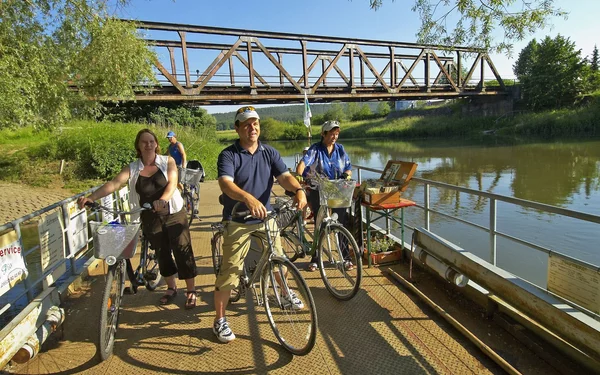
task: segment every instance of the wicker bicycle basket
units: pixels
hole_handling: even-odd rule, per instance
[[[179,181],[181,184],[192,185],[198,185],[202,176],[203,172],[201,169],[180,168],[179,173]]]
[[[330,208],[345,208],[351,206],[353,193],[356,185],[356,180],[321,180],[318,185],[320,202],[321,205],[325,205]]]
[[[139,235],[140,223],[126,224],[110,224],[99,222],[91,221],[90,226],[93,238],[94,252],[94,256],[99,259],[104,259],[112,255],[118,259],[128,259],[133,257],[136,252]]]

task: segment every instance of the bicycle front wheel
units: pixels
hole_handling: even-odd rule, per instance
[[[145,281],[146,288],[150,291],[154,291],[157,287],[160,282],[162,276],[159,271],[159,267],[158,263],[157,254],[155,250],[150,247],[149,241],[145,237],[142,240],[142,254],[140,255],[140,259],[144,259],[145,264],[142,269],[145,274],[142,275]],[[145,259],[143,256],[143,254],[146,254]]]
[[[302,255],[302,246],[300,242],[299,237],[296,233],[296,229],[284,229],[280,235],[282,248],[287,258],[292,262]]]
[[[348,300],[354,297],[359,290],[362,277],[362,262],[358,246],[355,240],[348,230],[338,223],[332,223],[325,226],[319,236],[318,256],[319,260],[319,268],[322,278],[327,289],[334,297],[340,300]]]
[[[289,260],[272,259],[264,268],[261,278],[261,289],[264,300],[264,305],[270,324],[277,339],[285,349],[296,355],[306,355],[311,351],[315,344],[317,328],[317,316],[314,301],[311,293],[297,268]]]
[[[114,345],[115,336],[118,324],[118,320],[124,287],[125,279],[125,260],[120,260],[115,264],[109,267],[105,287],[102,298],[100,314],[99,331],[99,335],[97,345],[97,355],[100,361],[106,360],[112,353]]]

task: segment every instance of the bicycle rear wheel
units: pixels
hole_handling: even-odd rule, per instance
[[[314,301],[305,281],[295,266],[289,260],[273,259],[264,267],[261,277],[261,288],[266,313],[270,324],[277,339],[285,349],[296,355],[306,355],[311,351],[315,344],[317,328],[317,316]]]
[[[187,191],[184,195],[184,201],[186,210],[188,217],[188,226],[191,226],[191,224],[195,215],[194,211],[195,209],[194,202],[193,193],[189,191]]]
[[[124,287],[125,279],[125,260],[120,260],[115,264],[109,267],[105,287],[102,298],[99,323],[99,335],[97,345],[97,356],[100,361],[104,361],[112,354],[114,345],[115,336],[118,324],[118,320]]]
[[[334,297],[340,300],[348,300],[355,296],[359,289],[362,277],[362,261],[357,243],[348,230],[338,223],[332,223],[323,227],[322,231],[319,235],[319,245],[317,251],[319,259],[319,268],[322,278],[327,289]],[[352,264],[351,270],[348,261]]]
[[[211,248],[212,256],[213,268],[215,275],[218,275],[222,260],[222,254],[223,234],[222,232],[218,232],[214,234],[211,240]]]
[[[139,259],[144,260],[145,263],[142,269],[144,273],[143,276],[147,290],[154,291],[157,287],[162,277],[159,271],[159,267],[158,263],[157,254],[155,250],[151,248],[148,240],[144,237],[142,240],[142,252]],[[142,257],[145,252],[146,256]]]

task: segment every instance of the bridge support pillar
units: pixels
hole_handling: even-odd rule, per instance
[[[513,111],[514,101],[512,97],[508,96],[482,96],[478,97],[473,97],[469,99],[468,104],[462,107],[462,111],[464,115],[493,116],[498,116],[510,113]]]

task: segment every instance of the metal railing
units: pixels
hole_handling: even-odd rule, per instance
[[[423,185],[423,197],[422,202],[418,202],[414,207],[422,210],[424,218],[422,224],[412,225],[405,223],[406,228],[413,230],[420,225],[430,231],[431,215],[435,214],[447,219],[487,232],[488,238],[489,257],[485,260],[494,265],[500,267],[497,262],[498,249],[497,244],[498,238],[503,238],[543,253],[566,260],[600,274],[600,266],[527,240],[498,230],[497,226],[498,216],[498,202],[506,203],[540,211],[544,213],[555,214],[595,224],[600,224],[600,216],[526,200],[467,188],[417,177],[413,177],[410,183]],[[489,206],[489,217],[487,225],[482,225],[454,215],[431,208],[430,191],[431,187],[470,195],[487,199]],[[357,171],[357,180],[361,183],[364,171],[382,174],[383,170],[355,165],[353,166]],[[389,221],[385,223],[385,228],[375,228],[391,233]],[[548,291],[548,288],[542,285],[536,285],[542,288]],[[410,248],[410,244],[404,243],[403,247]],[[396,241],[399,236],[393,236]],[[502,268],[507,271],[512,271]]]
[[[70,197],[8,223],[0,226],[0,235],[14,230],[21,243],[23,259],[28,272],[23,281],[15,284],[0,297],[0,370],[4,367],[16,352],[32,338],[37,337],[39,332],[55,310],[60,312],[58,322],[63,320],[62,310],[58,308],[61,302],[60,296],[66,292],[70,285],[83,275],[94,260],[93,253],[93,246],[90,246],[91,236],[85,236],[87,243],[81,243],[81,238],[75,239],[78,232],[89,230],[90,214],[78,211],[73,215],[74,204],[79,196],[90,194],[96,187]],[[48,215],[58,215],[62,221],[61,227],[64,253],[64,257],[45,267],[42,263],[42,246],[38,228],[40,221]],[[128,191],[121,191],[111,196],[113,204],[122,204],[123,200],[128,200]],[[85,228],[82,227],[82,218],[75,218],[85,214]],[[90,215],[97,220],[101,219],[97,212]],[[52,274],[52,280],[46,279]],[[34,344],[40,346],[42,342]]]

